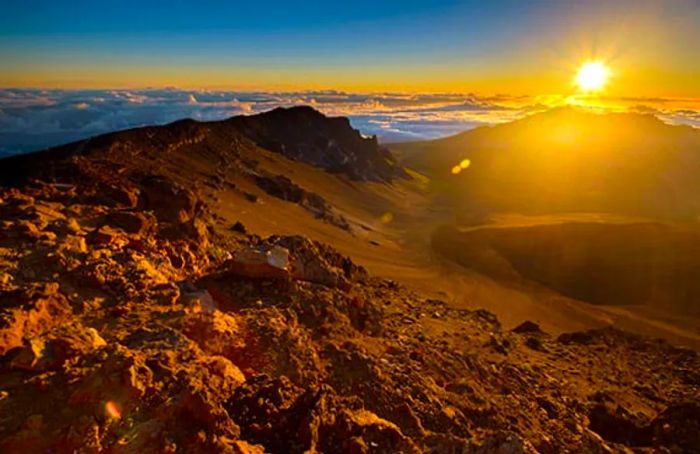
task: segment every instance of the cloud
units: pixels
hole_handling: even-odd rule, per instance
[[[502,94],[487,96],[473,94],[439,93],[428,94],[388,93],[361,94],[336,91],[276,92],[245,92],[154,88],[139,90],[68,90],[0,89],[0,154],[18,153],[52,146],[111,131],[153,124],[163,124],[185,118],[203,121],[222,119],[235,115],[259,113],[279,106],[310,105],[329,115],[349,117],[353,126],[366,135],[377,135],[383,142],[433,139],[457,133],[475,127],[511,121],[547,108],[552,102],[533,97]],[[668,122],[700,127],[700,111],[691,107],[700,105],[697,99],[676,100],[663,98],[617,98],[618,102],[632,110],[651,109],[651,113]]]

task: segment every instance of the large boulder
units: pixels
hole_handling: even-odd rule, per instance
[[[282,279],[289,277],[289,251],[285,248],[267,244],[257,246],[243,247],[235,252],[229,266],[230,271],[237,275],[253,278]]]
[[[40,371],[57,368],[67,360],[89,352],[106,345],[105,341],[94,328],[87,328],[80,325],[61,328],[47,336],[38,337],[26,340],[24,346],[10,362],[10,367],[17,370]]]
[[[154,216],[148,213],[133,211],[116,211],[109,214],[107,218],[107,223],[112,226],[122,229],[124,232],[135,235],[142,235],[149,232],[155,227],[156,223]]]
[[[70,312],[70,307],[68,301],[60,291],[58,283],[49,283],[34,286],[20,290],[13,291],[0,294],[0,355],[15,347],[22,346],[24,338],[30,338],[41,334],[62,322]]]
[[[143,208],[154,212],[159,221],[178,224],[188,222],[194,218],[198,208],[198,198],[193,192],[165,178],[156,176],[152,176],[144,179],[141,183],[142,192]]]
[[[284,279],[288,278],[315,283],[334,288],[349,289],[352,282],[367,276],[366,269],[356,265],[348,258],[340,254],[330,247],[301,236],[272,236],[259,245],[243,247],[234,253],[233,258],[229,263],[229,270],[234,274],[250,278]]]
[[[291,274],[293,278],[316,283],[331,287],[337,287],[348,290],[352,282],[366,277],[367,273],[365,269],[355,264],[347,257],[340,254],[332,248],[321,243],[312,241],[305,236],[275,236],[268,238],[267,243],[284,247],[290,251],[291,261]]]

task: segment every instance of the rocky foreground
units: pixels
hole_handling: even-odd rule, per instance
[[[454,310],[441,301],[423,298],[393,281],[377,279],[329,246],[296,235],[261,238],[241,224],[217,228],[216,214],[196,190],[150,169],[136,171],[125,161],[111,173],[93,156],[70,156],[51,174],[13,182],[0,190],[0,452],[231,453],[419,453],[700,452],[700,358],[695,351],[610,329],[551,336],[529,321],[507,332],[488,311]]]

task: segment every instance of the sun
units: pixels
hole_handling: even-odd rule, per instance
[[[591,61],[583,64],[579,70],[576,78],[576,82],[581,89],[585,91],[599,91],[603,89],[610,75],[610,71],[604,63],[597,61]]]

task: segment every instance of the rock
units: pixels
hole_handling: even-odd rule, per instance
[[[52,222],[50,226],[48,227],[51,231],[61,235],[75,235],[80,234],[83,232],[82,228],[76,219],[72,217],[63,219]]]
[[[13,279],[12,275],[8,273],[2,272],[0,272],[0,291],[10,290],[9,289],[11,283],[12,283]]]
[[[21,346],[25,337],[29,338],[37,336],[59,324],[70,314],[70,307],[66,298],[59,291],[59,285],[55,283],[50,283],[33,286],[25,289],[0,293],[0,356],[12,348]]]
[[[209,236],[209,230],[207,224],[200,219],[196,218],[189,221],[178,224],[169,224],[159,230],[159,237],[165,239],[172,241],[182,240],[187,241],[198,251],[203,252],[207,251],[210,245]]]
[[[148,213],[131,211],[118,211],[109,214],[107,221],[109,225],[117,227],[130,234],[138,235],[142,235],[150,231],[155,227],[156,221],[154,217]]]
[[[126,413],[139,403],[138,399],[145,395],[148,389],[153,386],[153,373],[146,364],[145,357],[122,346],[117,345],[108,347],[98,352],[100,359],[94,366],[87,370],[87,374],[72,388],[72,392],[67,401],[69,406],[87,406],[97,413],[105,414],[105,402],[113,402],[117,403],[122,413]]]
[[[273,380],[265,376],[253,378],[238,390],[224,405],[227,411],[241,428],[241,432],[249,435],[246,439],[263,445],[266,452],[289,452],[292,445],[295,452],[351,453],[357,452],[398,453],[416,453],[421,452],[413,442],[403,434],[397,425],[338,397],[330,387],[301,389],[284,376]]]
[[[129,243],[129,240],[123,232],[107,225],[103,225],[89,233],[86,239],[89,244],[99,246],[106,247],[121,248],[125,246]]]
[[[506,431],[500,431],[488,436],[476,447],[465,452],[472,452],[476,454],[537,454],[537,451],[532,444],[515,433]]]
[[[143,288],[147,288],[168,283],[169,281],[168,277],[158,269],[159,267],[144,257],[136,256],[134,259],[134,270],[140,284]]]
[[[508,339],[504,339],[504,338],[500,336],[490,335],[488,345],[495,351],[501,354],[506,355],[510,352],[511,344]]]
[[[145,209],[152,210],[160,221],[174,223],[178,224],[188,222],[194,218],[198,204],[198,199],[193,192],[173,182],[162,177],[153,176],[144,179],[141,183]]]
[[[336,212],[334,208],[327,201],[317,194],[306,190],[296,184],[286,176],[280,175],[269,176],[267,175],[257,175],[255,179],[257,185],[267,193],[275,197],[297,204],[313,214],[316,218],[321,219],[344,230],[350,230],[350,224],[343,216]]]
[[[27,220],[21,220],[14,223],[8,231],[13,236],[26,239],[30,239],[34,240],[39,238],[41,233],[40,230],[35,223]]]
[[[100,188],[101,195],[114,202],[116,206],[120,206],[129,209],[136,207],[139,199],[139,190],[136,188],[120,185],[106,185]]]
[[[265,148],[283,155],[290,159],[308,163],[334,173],[342,173],[354,180],[389,181],[395,178],[410,178],[404,169],[399,165],[389,151],[379,146],[376,137],[364,138],[360,132],[352,128],[347,118],[328,118],[311,107],[300,106],[289,108],[278,108],[262,114],[248,117],[236,117],[233,121],[245,129],[250,138]]]
[[[242,331],[235,317],[215,309],[213,312],[207,313],[203,312],[194,314],[187,315],[183,324],[183,333],[189,338],[198,344],[200,348],[209,354],[223,356],[229,358],[233,357],[244,347],[245,343]]]
[[[245,226],[242,222],[238,221],[231,227],[231,230],[239,233],[246,234],[247,234],[247,230]]]
[[[18,354],[11,360],[10,367],[16,369],[34,371],[42,371],[59,367],[67,360],[92,351],[107,344],[95,329],[78,326],[73,327],[60,329],[55,333],[43,338],[34,338],[27,341]]]
[[[680,448],[678,452],[696,452],[700,451],[700,405],[696,402],[683,402],[670,405],[655,418],[651,425],[651,429],[653,432],[653,442],[654,446],[670,446]]]
[[[512,331],[519,334],[543,333],[543,332],[538,324],[531,321],[525,321],[513,329]]]
[[[62,204],[43,201],[37,201],[32,206],[27,209],[28,218],[32,220],[42,230],[48,226],[51,223],[55,221],[61,221],[65,220],[65,215],[61,213]]]
[[[327,246],[316,243],[302,236],[274,236],[267,239],[265,243],[282,246],[290,251],[291,263],[291,274],[293,278],[316,283],[331,287],[338,287],[346,290],[350,288],[351,282],[366,276],[366,272],[363,268],[356,265],[349,259]]]
[[[124,454],[141,453],[145,454],[168,453],[174,453],[174,451],[168,451],[164,449],[160,449],[159,443],[154,440],[162,440],[165,427],[164,420],[150,419],[134,425],[131,431],[132,435],[128,437],[123,437],[119,442],[114,445],[110,446],[108,452],[111,454]]]
[[[200,251],[204,251],[208,249],[210,244],[209,239],[209,231],[208,227],[206,223],[199,219],[193,219],[188,226],[191,233],[191,237],[194,241],[195,245]]]
[[[60,252],[64,252],[79,255],[87,253],[88,251],[86,240],[84,237],[73,235],[67,235],[59,241],[57,249]]]
[[[259,197],[255,194],[250,193],[248,192],[244,192],[243,194],[245,199],[250,202],[252,203],[256,203],[259,199]]]
[[[233,258],[230,262],[229,269],[233,274],[252,278],[277,279],[289,278],[289,251],[285,248],[279,246],[269,245],[263,245],[256,247],[245,247],[238,250],[233,254]]]
[[[264,454],[265,452],[263,447],[259,445],[252,445],[244,441],[237,440],[232,442],[230,448],[234,454]]]
[[[210,313],[220,309],[218,304],[207,290],[201,290],[193,292],[187,293],[182,296],[183,303],[186,307],[186,308],[195,313],[200,312]]]
[[[274,236],[269,238],[259,246],[242,248],[235,252],[229,267],[232,273],[247,277],[281,279],[289,277],[299,280],[306,281],[347,290],[352,285],[350,281],[366,275],[366,271],[355,265],[347,258],[327,247],[322,247],[302,236],[294,236],[284,237]]]
[[[525,341],[525,345],[529,348],[536,351],[543,351],[541,352],[547,351],[547,349],[541,339],[537,337],[527,337]]]
[[[594,337],[592,333],[588,331],[584,331],[582,332],[564,333],[560,335],[557,339],[558,342],[568,345],[569,344],[577,344],[588,345],[594,342]]]
[[[10,361],[10,368],[14,369],[34,371],[43,370],[47,367],[43,363],[47,362],[46,357],[46,344],[41,338],[35,338],[27,341],[16,356]]]
[[[225,393],[230,394],[230,392],[238,386],[244,383],[246,379],[242,371],[228,359],[222,356],[213,355],[215,356],[208,356],[204,361],[204,366],[208,369],[212,376],[219,378],[222,382],[217,388],[227,387]]]
[[[395,424],[382,418],[367,410],[341,410],[335,419],[335,424],[322,431],[320,435],[323,452],[342,452],[355,453],[390,452],[417,453],[422,452],[401,431]]]
[[[15,433],[1,440],[0,441],[0,452],[7,453],[30,453],[47,452],[49,444],[47,438],[43,432],[44,428],[43,415],[30,415],[24,422]]]
[[[651,446],[652,436],[646,422],[633,415],[621,405],[617,405],[613,402],[608,401],[594,404],[589,413],[589,429],[601,436],[605,441],[624,444],[630,446]]]

